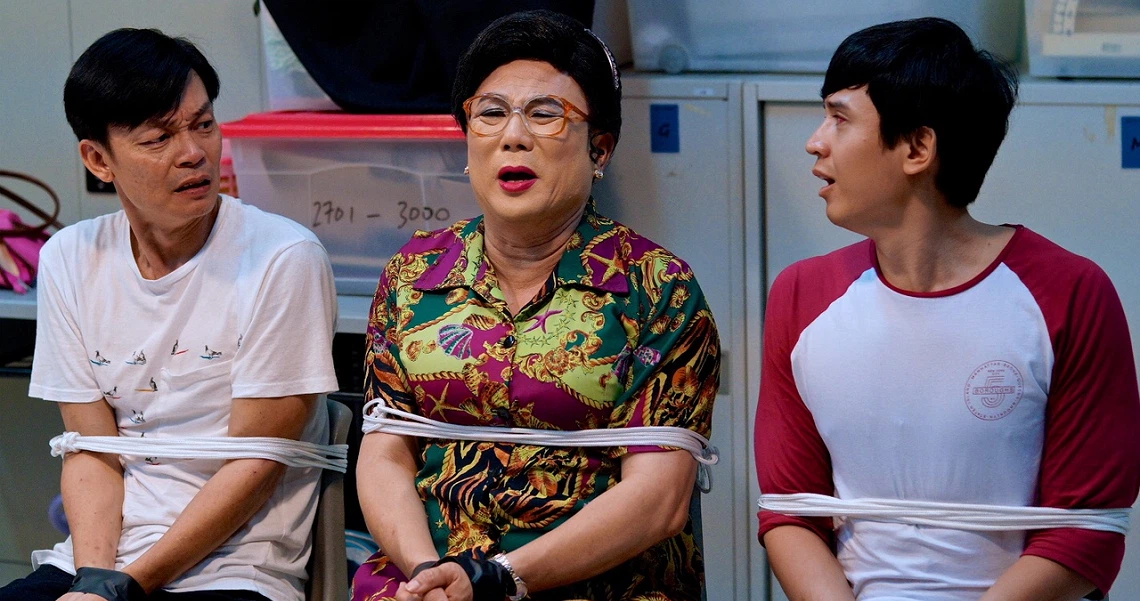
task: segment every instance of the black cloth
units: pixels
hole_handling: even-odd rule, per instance
[[[70,591],[75,592],[96,594],[109,601],[145,601],[147,596],[145,591],[134,578],[125,572],[109,569],[90,567],[78,568]]]
[[[0,589],[0,601],[54,601],[69,591],[72,585],[73,576],[53,566],[47,565],[40,567],[27,577],[12,582]],[[266,597],[250,591],[232,590],[198,591],[176,593],[160,590],[147,597],[147,601],[269,601]]]
[[[455,556],[446,556],[435,563],[437,566],[446,563],[455,563],[461,567],[468,576],[473,590],[473,601],[500,601],[506,597],[514,595],[518,592],[513,578],[502,565],[484,557],[477,558],[467,554]]]
[[[347,111],[361,113],[450,113],[450,96],[459,58],[478,34],[495,19],[517,11],[546,8],[572,16],[588,26],[592,23],[594,4],[592,0],[362,0],[331,0],[325,3],[294,0],[262,0],[286,41],[314,80],[336,104]]]

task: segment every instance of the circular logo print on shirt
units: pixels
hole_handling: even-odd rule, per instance
[[[972,373],[965,386],[965,402],[967,407],[977,418],[988,421],[998,420],[1011,413],[1023,396],[1023,379],[1018,369],[1012,364],[1005,361],[995,360],[983,364]]]

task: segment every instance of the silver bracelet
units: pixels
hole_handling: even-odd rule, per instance
[[[513,579],[516,589],[515,595],[508,595],[508,601],[520,601],[526,597],[528,593],[528,589],[525,583],[517,574],[513,568],[505,553],[500,553],[490,558],[492,561],[502,566]]]

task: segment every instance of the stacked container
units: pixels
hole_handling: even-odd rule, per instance
[[[1140,78],[1140,0],[1026,0],[1025,5],[1031,74],[1036,76]]]
[[[781,72],[823,73],[840,42],[851,33],[868,26],[885,22],[927,16],[943,17],[956,22],[985,48],[1006,59],[1017,59],[1022,8],[1020,0],[774,0],[628,0],[635,66],[641,70],[661,70],[671,73],[684,71]]]
[[[234,168],[243,201],[293,219],[315,232],[329,253],[340,294],[372,296],[384,264],[418,229],[435,230],[480,213],[468,177],[462,173],[467,161],[465,137],[450,115],[355,115],[340,113],[258,113],[222,126],[223,133],[232,143]]]

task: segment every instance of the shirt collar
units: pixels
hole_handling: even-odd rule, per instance
[[[558,286],[581,286],[621,294],[629,293],[627,273],[628,262],[622,243],[629,231],[597,212],[594,199],[590,197],[580,222],[555,270]],[[489,265],[484,255],[483,220],[480,216],[461,226],[455,236],[448,237],[437,260],[418,278],[414,286],[417,290],[432,291],[464,286],[478,289],[480,281],[484,283]]]

